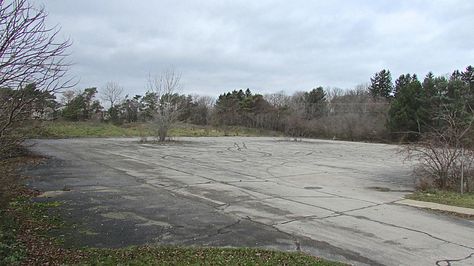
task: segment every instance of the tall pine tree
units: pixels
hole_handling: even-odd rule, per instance
[[[389,112],[389,119],[388,124],[392,133],[397,133],[397,136],[406,136],[411,140],[415,140],[424,129],[427,123],[427,111],[424,107],[426,102],[426,95],[423,90],[422,85],[415,75],[406,74],[408,75],[401,75],[396,82],[396,91],[395,98],[391,105]]]
[[[392,80],[390,71],[384,69],[379,72],[375,74],[373,78],[371,78],[371,84],[369,87],[369,91],[372,96],[372,97],[376,98],[377,97],[390,98],[393,88]]]

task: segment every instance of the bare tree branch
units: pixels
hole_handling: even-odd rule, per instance
[[[59,27],[46,27],[46,20],[47,14],[43,7],[38,8],[34,6],[27,0],[14,0],[12,1],[0,1],[0,125],[0,145],[7,147],[11,143],[20,143],[21,136],[14,140],[12,133],[19,123],[30,117],[34,103],[64,88],[69,88],[74,85],[71,78],[66,77],[71,64],[67,59],[69,55],[67,51],[71,44],[70,40],[58,41]],[[25,89],[30,85],[33,90]]]
[[[121,100],[123,92],[123,88],[116,82],[110,81],[112,82],[107,82],[103,89],[101,93],[101,99],[104,101],[108,102],[110,105],[110,107],[114,107],[114,106],[117,102]]]

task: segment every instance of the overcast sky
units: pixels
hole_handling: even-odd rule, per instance
[[[118,82],[131,94],[144,93],[148,73],[158,73],[171,66],[182,73],[183,93],[196,93],[214,96],[233,89],[246,88],[262,93],[274,92],[283,90],[290,94],[297,90],[308,90],[317,86],[347,88],[368,82],[372,74],[384,68],[391,70],[394,79],[400,74],[409,72],[424,76],[429,70],[439,75],[474,64],[474,1],[393,0],[377,1],[368,0],[326,1],[283,1],[163,0],[113,0],[36,0],[44,4],[49,14],[49,23],[62,25],[61,36],[72,38],[72,73],[80,79],[80,88],[95,86],[101,88],[108,81]]]

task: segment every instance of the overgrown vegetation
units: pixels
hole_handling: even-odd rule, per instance
[[[458,191],[462,193],[472,191],[474,184],[474,132],[472,128],[474,121],[473,107],[474,97],[474,70],[471,66],[463,72],[455,71],[448,80],[442,77],[436,78],[430,73],[425,79],[423,85],[418,82],[415,76],[405,75],[398,85],[397,95],[404,94],[403,97],[396,98],[391,110],[395,110],[393,125],[405,128],[407,138],[413,141],[409,144],[404,146],[403,150],[408,159],[415,159],[420,163],[415,172],[419,179],[418,186],[422,189],[438,188],[440,189]],[[402,101],[409,104],[401,105]]]
[[[348,90],[316,88],[305,92],[297,92],[290,96],[282,92],[264,95],[252,93],[250,89],[233,91],[221,94],[215,102],[211,97],[185,95],[175,92],[179,86],[180,75],[171,71],[150,80],[149,90],[143,95],[121,97],[123,90],[118,83],[109,81],[102,92],[96,88],[89,88],[82,91],[65,91],[61,103],[51,104],[57,108],[41,117],[70,121],[90,121],[111,123],[115,125],[123,125],[137,122],[150,124],[155,130],[157,138],[163,140],[168,130],[177,122],[205,126],[238,126],[275,131],[294,137],[314,137],[351,140],[386,141],[416,141],[421,138],[421,134],[430,132],[442,125],[439,116],[447,109],[452,112],[454,106],[469,105],[473,103],[473,67],[468,67],[464,72],[456,71],[449,77],[441,76],[437,77],[430,73],[421,82],[415,74],[402,75],[392,83],[390,71],[383,70],[375,74],[369,85],[363,85]],[[96,98],[100,93],[110,106],[106,110]],[[472,116],[472,110],[466,113]]]
[[[85,137],[152,137],[148,140],[152,140],[155,132],[151,125],[147,123],[139,122],[116,125],[110,123],[90,122],[86,121],[78,122],[56,121],[44,121],[35,125],[33,124],[23,128],[25,135],[30,138],[62,138]],[[280,136],[282,133],[263,129],[249,128],[238,126],[223,126],[219,127],[194,125],[192,124],[176,123],[169,131],[169,137],[212,137],[235,136],[244,136],[248,137],[255,136]]]
[[[124,249],[109,250],[105,249],[99,250],[90,250],[89,257],[83,261],[85,264],[100,265],[115,265],[119,264],[126,265],[313,265],[328,266],[345,265],[341,263],[330,262],[297,252],[282,252],[259,249],[241,248],[193,248],[161,247],[143,246]]]

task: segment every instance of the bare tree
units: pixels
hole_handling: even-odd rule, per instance
[[[330,102],[331,101],[335,98],[344,95],[344,91],[342,89],[335,87],[333,88],[327,88],[325,89],[328,101]]]
[[[38,8],[34,6],[27,0],[15,0],[13,1],[0,1],[0,148],[0,156],[22,141],[21,135],[14,134],[14,130],[21,122],[30,117],[31,113],[31,106],[45,97],[49,97],[61,88],[70,88],[72,80],[65,78],[70,65],[67,59],[67,49],[71,44],[70,40],[58,41],[59,28],[46,26],[46,21],[47,14],[43,7]]]
[[[106,102],[110,104],[110,108],[114,107],[117,102],[121,100],[123,92],[123,88],[116,82],[110,81],[112,82],[107,82],[103,89],[101,93],[101,99]]]
[[[211,119],[211,114],[213,107],[215,103],[215,99],[213,97],[209,96],[203,96],[195,94],[196,95],[192,95],[192,102],[191,113],[188,119],[189,122],[193,124],[202,125],[208,125]]]
[[[405,145],[402,150],[405,154],[407,159],[414,159],[418,161],[419,165],[415,173],[423,178],[423,183],[428,182],[441,189],[455,189],[459,186],[461,192],[465,186],[465,183],[472,179],[469,175],[466,179],[462,178],[465,172],[472,173],[472,169],[468,168],[472,166],[473,154],[472,147],[466,147],[470,140],[470,136],[472,125],[474,121],[472,115],[467,120],[458,118],[456,113],[447,110],[437,118],[444,126],[437,128],[433,128],[428,132],[422,133],[419,141],[417,142]],[[462,165],[467,166],[468,171],[464,171]],[[469,190],[469,182],[467,187]]]
[[[194,94],[195,95],[192,95],[193,102],[197,103],[199,105],[206,106],[207,108],[211,108],[214,106],[215,102],[215,98],[210,96]]]
[[[297,91],[295,92],[294,92],[290,99],[290,108],[292,111],[292,113],[299,117],[304,117],[305,109],[305,102],[304,98],[305,92],[301,91]]]
[[[181,73],[176,72],[174,69],[169,69],[162,72],[160,75],[154,76],[149,75],[148,84],[148,88],[156,93],[158,100],[158,105],[153,116],[153,124],[155,128],[155,134],[157,139],[161,142],[165,141],[168,135],[168,131],[177,120],[180,113],[181,112],[179,103],[177,102],[178,94],[181,88]]]
[[[60,98],[61,104],[66,105],[70,103],[74,98],[77,94],[74,90],[66,90],[61,93],[61,100]]]
[[[264,95],[264,99],[268,101],[271,105],[277,108],[289,107],[291,100],[291,96],[286,95],[284,91],[280,91],[276,93],[268,94]]]

